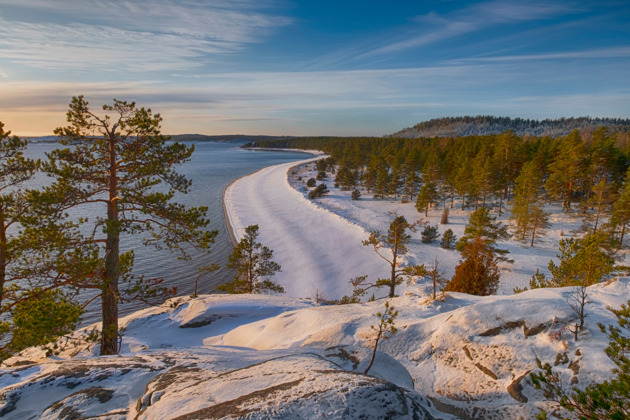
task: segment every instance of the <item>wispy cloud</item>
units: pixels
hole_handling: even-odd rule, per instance
[[[273,29],[291,23],[290,18],[265,13],[252,1],[214,2],[209,7],[207,2],[196,0],[174,2],[165,0],[129,1],[84,1],[80,2],[24,0],[17,6],[12,2],[0,0],[0,58],[23,65],[47,69],[94,69],[112,71],[174,70],[195,67],[215,60],[222,55],[242,50],[248,44],[258,42]],[[36,21],[19,12],[38,9]],[[12,12],[3,11],[3,5]]]
[[[579,59],[591,59],[614,58],[630,58],[630,47],[612,47],[608,48],[603,48],[587,50],[567,52],[558,52],[535,54],[509,55],[488,57],[472,58],[461,60],[463,62],[498,62],[521,61],[537,61],[556,60]]]
[[[492,1],[484,3],[477,4],[455,11],[448,15],[442,16],[432,12],[426,15],[418,16],[413,19],[416,24],[414,29],[403,39],[373,49],[364,53],[356,58],[365,58],[394,53],[467,34],[495,25],[523,21],[530,21],[549,18],[558,14],[572,11],[562,4],[545,2],[516,2]]]

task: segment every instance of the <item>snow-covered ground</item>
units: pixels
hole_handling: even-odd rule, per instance
[[[275,278],[289,293],[279,296],[249,295],[217,295],[175,298],[160,306],[139,311],[120,320],[122,331],[121,351],[118,356],[98,357],[98,345],[77,339],[55,356],[47,356],[45,349],[32,348],[7,361],[0,371],[0,417],[10,419],[95,417],[113,419],[230,418],[423,419],[490,419],[533,418],[540,408],[554,409],[526,379],[539,361],[552,364],[565,385],[584,386],[610,377],[613,364],[603,352],[608,340],[596,324],[616,324],[616,318],[606,307],[618,307],[630,299],[630,278],[622,278],[589,287],[585,329],[576,342],[567,327],[577,319],[569,304],[575,288],[538,289],[513,296],[512,287],[526,285],[537,267],[544,268],[555,253],[560,234],[576,229],[580,223],[555,212],[549,235],[532,248],[511,240],[498,245],[509,250],[515,264],[503,266],[501,295],[481,297],[451,292],[432,301],[424,283],[403,286],[391,303],[399,313],[395,321],[398,331],[391,339],[380,342],[375,364],[367,376],[363,374],[371,353],[376,313],[384,309],[383,300],[349,305],[327,305],[314,301],[316,295],[334,299],[350,292],[349,278],[367,273],[373,279],[387,274],[387,264],[361,243],[372,229],[386,230],[391,218],[387,211],[397,211],[411,221],[420,217],[412,204],[375,200],[368,196],[353,202],[347,193],[331,187],[331,195],[314,203],[303,196],[302,185],[313,174],[312,162],[306,166],[278,165],[237,181],[226,192],[226,207],[238,238],[249,224],[260,224],[260,241],[274,249],[274,258],[284,269]],[[437,254],[441,270],[451,276],[459,254],[441,249],[438,244],[423,245],[416,233],[409,254],[410,263],[431,263]],[[454,209],[440,232],[449,227],[460,237],[468,217]],[[429,213],[431,224],[438,223],[441,210]]]
[[[352,293],[350,278],[369,273],[370,278],[387,275],[387,267],[370,249],[361,246],[361,241],[368,238],[363,228],[315,205],[287,183],[287,171],[296,163],[289,163],[269,167],[238,180],[230,185],[224,195],[228,218],[237,238],[241,238],[246,227],[257,223],[260,228],[259,241],[274,251],[274,260],[281,265],[282,271],[274,276],[273,280],[283,286],[288,296],[314,298],[318,295],[328,299],[335,299]]]
[[[344,191],[334,187],[334,173],[321,182],[327,183],[330,194],[315,200],[308,200],[304,188],[308,179],[316,177],[317,171],[314,164],[306,162],[288,169],[287,175],[289,184],[300,193],[300,212],[292,217],[306,216],[299,222],[308,223],[308,208],[304,203],[328,212],[312,209],[311,211],[326,215],[332,220],[336,214],[346,220],[346,225],[338,229],[335,241],[348,250],[340,259],[338,254],[323,255],[325,262],[340,260],[346,262],[354,260],[355,253],[364,255],[367,248],[362,245],[361,240],[367,239],[370,231],[377,230],[386,232],[393,217],[392,212],[402,215],[410,222],[422,219],[439,228],[439,239],[429,244],[422,243],[420,232],[412,233],[412,239],[406,259],[409,264],[424,264],[430,268],[437,257],[438,268],[447,278],[451,278],[460,259],[460,254],[455,250],[446,250],[440,247],[440,240],[445,230],[451,229],[458,238],[462,236],[470,215],[470,209],[461,210],[461,202],[455,200],[453,209],[447,201],[449,209],[448,224],[440,224],[443,206],[429,210],[428,217],[416,210],[414,202],[404,203],[400,201],[376,199],[364,192],[360,200],[351,200],[351,191]],[[550,213],[551,227],[545,231],[544,237],[537,238],[534,247],[529,247],[529,241],[521,242],[513,238],[505,241],[498,241],[497,248],[509,250],[508,256],[514,263],[501,263],[501,284],[497,294],[512,294],[515,287],[526,287],[537,268],[546,274],[549,261],[556,258],[559,240],[567,236],[578,234],[583,220],[576,216],[566,216],[558,206],[548,206],[546,210]],[[362,264],[359,269],[351,272],[348,278],[366,274],[373,280],[383,272]],[[285,187],[276,191],[281,194],[269,199],[273,201],[289,202],[296,194]],[[282,220],[271,218],[258,221],[261,230],[272,229]],[[499,221],[509,226],[510,211],[505,209],[500,217],[495,209],[491,214]],[[299,258],[299,251],[290,246],[286,250],[278,251],[278,255],[283,254],[284,258]],[[235,212],[248,214],[254,220],[256,210],[240,207]],[[625,250],[621,252],[626,265],[630,265],[630,254]],[[382,268],[387,265],[370,250],[372,257]],[[273,249],[282,245],[269,238],[267,245]],[[309,241],[326,241],[327,238],[309,235]],[[364,230],[357,241],[355,232],[357,226]],[[283,282],[289,282],[291,275],[286,271],[283,276]],[[256,184],[256,175],[242,181]],[[299,223],[294,223],[296,231],[303,228]],[[346,229],[354,235],[343,234],[341,229]],[[341,296],[330,296],[337,299]]]
[[[574,289],[539,289],[516,295],[479,297],[451,292],[441,300],[432,301],[420,288],[412,287],[403,295],[389,301],[400,312],[395,322],[399,332],[379,345],[376,361],[368,376],[362,373],[369,361],[376,311],[383,311],[383,301],[334,306],[318,305],[312,301],[276,296],[240,296],[216,295],[174,299],[159,307],[143,310],[121,319],[124,329],[120,356],[98,357],[98,345],[78,342],[54,357],[47,357],[42,349],[29,349],[6,363],[10,366],[0,369],[0,415],[7,419],[104,417],[111,419],[231,418],[316,418],[339,419],[372,418],[392,419],[431,418],[478,418],[488,419],[533,418],[540,408],[550,408],[540,391],[527,382],[527,374],[536,368],[536,361],[551,363],[565,384],[574,383],[581,386],[610,377],[613,364],[604,353],[607,340],[596,323],[614,324],[616,318],[606,307],[618,307],[630,297],[630,278],[589,287],[585,330],[575,342],[566,327],[576,316],[567,303]]]

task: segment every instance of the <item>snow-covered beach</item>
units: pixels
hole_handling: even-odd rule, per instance
[[[226,219],[231,226],[236,238],[240,238],[247,226],[257,224],[261,227],[259,241],[274,250],[274,260],[282,266],[282,272],[276,274],[274,280],[284,287],[288,296],[306,298],[320,296],[331,300],[353,292],[349,280],[358,275],[368,274],[372,278],[387,275],[387,268],[370,249],[361,246],[361,241],[366,239],[365,231],[357,225],[351,224],[339,216],[315,205],[287,182],[287,173],[296,163],[289,163],[269,167],[233,182],[226,190],[224,196],[226,211]],[[319,158],[311,158],[308,163]]]

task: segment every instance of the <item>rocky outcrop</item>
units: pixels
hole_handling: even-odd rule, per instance
[[[352,366],[353,362],[337,355],[352,354],[344,348],[334,352],[303,351],[283,354],[241,350],[223,351],[199,349],[188,352],[149,352],[141,356],[75,359],[68,361],[51,361],[29,368],[18,367],[5,369],[2,377],[4,388],[0,397],[0,410],[6,419],[43,418],[81,418],[102,416],[112,419],[193,419],[246,417],[250,419],[279,418],[313,418],[434,419],[436,411],[430,402],[413,391],[382,379],[345,369],[342,365]],[[54,396],[51,400],[37,396]]]

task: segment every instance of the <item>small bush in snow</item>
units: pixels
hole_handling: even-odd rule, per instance
[[[421,239],[422,243],[430,243],[434,241],[438,238],[439,235],[437,226],[435,226],[427,225],[423,230],[421,233]]]
[[[329,191],[324,183],[321,183],[307,195],[309,199],[313,199],[321,197],[329,193]]]
[[[453,249],[457,240],[456,236],[451,229],[447,229],[444,233],[441,242],[440,246],[444,249]]]

